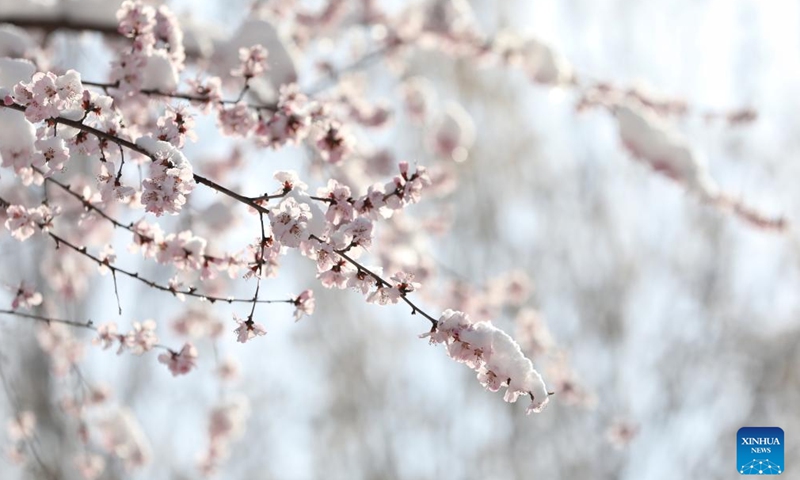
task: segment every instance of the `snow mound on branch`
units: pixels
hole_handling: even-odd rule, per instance
[[[628,101],[617,108],[616,113],[621,137],[624,144],[634,156],[646,162],[654,169],[685,185],[691,190],[708,199],[715,199],[720,192],[714,180],[710,177],[705,159],[691,149],[686,140],[678,133],[673,130],[648,107],[632,101]]]
[[[28,82],[36,71],[36,68],[32,62],[22,59],[4,58],[0,58],[0,96],[3,97],[11,91],[14,85],[21,81]]]
[[[26,31],[13,25],[8,24],[4,24],[0,26],[0,57],[24,57],[27,53],[36,48],[36,44]],[[0,11],[3,11],[2,4],[0,2]]]
[[[179,79],[174,63],[170,60],[168,52],[161,50],[154,50],[151,56],[147,57],[147,61],[143,71],[142,82],[142,89],[146,90],[150,89],[162,92],[174,92],[177,88]]]

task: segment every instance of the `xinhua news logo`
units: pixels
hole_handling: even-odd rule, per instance
[[[784,431],[777,427],[741,427],[737,433],[737,470],[742,475],[781,475],[784,470]]]

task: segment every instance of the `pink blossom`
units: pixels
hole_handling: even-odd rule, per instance
[[[366,301],[369,303],[375,303],[381,305],[395,304],[399,302],[402,293],[396,288],[379,286],[377,289],[367,296]]]
[[[162,353],[158,357],[159,362],[166,364],[173,376],[183,375],[187,373],[196,366],[197,350],[191,343],[187,342],[179,352],[170,351],[166,353]]]
[[[278,171],[273,174],[274,179],[281,183],[284,192],[288,192],[296,189],[300,191],[307,191],[308,185],[301,181],[296,171],[289,171]]]
[[[97,336],[91,342],[96,345],[101,345],[103,349],[107,349],[114,345],[115,342],[120,341],[120,347],[117,353],[122,353],[124,346],[124,336],[119,334],[117,324],[114,322],[107,322],[97,327]]]
[[[231,75],[237,77],[243,77],[249,79],[259,75],[268,69],[267,61],[268,51],[261,45],[254,45],[248,48],[241,48],[239,51],[239,57],[241,64],[238,68],[231,71]]]
[[[308,238],[306,231],[311,215],[310,207],[304,203],[299,203],[294,198],[290,197],[283,200],[277,209],[270,210],[269,215],[272,231],[277,241],[288,247],[295,248],[300,247],[300,242]]]
[[[146,150],[152,155],[149,177],[142,182],[144,189],[142,196],[142,202],[148,211],[160,216],[166,213],[178,213],[186,202],[186,197],[195,187],[193,172],[191,165],[183,154],[173,146],[166,142],[155,140],[149,137],[140,137],[137,141],[137,145]]]
[[[70,156],[69,152],[63,139],[58,137],[52,137],[50,138],[37,140],[35,144],[37,151],[34,155],[39,158],[35,159],[33,164],[42,165],[47,164],[49,170],[45,176],[51,176],[53,173],[62,171]]]
[[[59,208],[52,209],[44,204],[34,208],[28,208],[18,205],[10,205],[6,210],[7,218],[4,226],[10,231],[13,237],[20,241],[28,239],[35,231],[37,227],[47,232],[54,215],[59,212]]]
[[[351,134],[338,122],[330,122],[317,138],[316,145],[321,157],[325,160],[333,164],[338,163],[351,153],[355,141]]]
[[[355,269],[350,264],[344,260],[339,260],[328,270],[318,273],[317,277],[325,288],[337,288],[342,289],[346,288],[350,277],[355,273]]]
[[[35,286],[29,285],[23,282],[18,287],[14,300],[12,302],[12,309],[16,310],[19,308],[29,309],[42,303],[43,298],[41,294],[35,290]]]
[[[124,36],[132,38],[139,36],[147,32],[151,32],[155,26],[155,11],[152,7],[145,5],[138,1],[125,0],[121,5],[116,15],[118,22],[118,32]]]
[[[237,335],[237,342],[244,343],[258,336],[262,336],[266,334],[266,330],[262,324],[254,322],[251,318],[245,319],[241,319],[234,314],[234,320],[238,323],[238,327],[234,331]]]
[[[178,148],[184,148],[185,139],[196,140],[197,137],[194,131],[195,122],[193,116],[183,107],[177,108],[167,108],[165,112],[157,121],[158,132],[157,136],[158,140],[167,142]]]
[[[258,122],[256,114],[244,103],[240,102],[232,106],[221,108],[218,114],[218,123],[221,128],[222,134],[237,137],[246,137],[256,126]]]
[[[392,210],[386,207],[385,199],[386,195],[383,185],[379,184],[369,186],[367,193],[363,196],[356,199],[353,205],[355,210],[360,214],[374,220],[390,218],[392,214]]]
[[[363,270],[359,270],[348,278],[347,287],[358,291],[364,295],[368,294],[373,287],[377,285],[377,282],[373,276]],[[373,267],[369,269],[378,275],[382,274],[382,269],[378,267]]]
[[[294,317],[296,321],[300,320],[304,315],[309,315],[313,314],[315,307],[315,302],[313,290],[308,289],[305,290],[297,297],[293,301],[295,308]]]
[[[156,324],[154,320],[146,320],[143,322],[132,322],[133,330],[127,333],[125,337],[125,346],[130,349],[133,354],[140,355],[152,349],[159,340],[155,334]]]
[[[102,264],[98,268],[101,275],[105,275],[110,270],[109,265],[113,264],[116,260],[116,255],[113,248],[110,244],[106,244],[101,252],[99,252],[98,257]]]
[[[396,283],[395,287],[399,291],[404,294],[412,292],[420,288],[421,284],[413,281],[415,275],[411,273],[402,272],[398,272],[390,278]]]
[[[354,214],[354,209],[352,205],[352,201],[350,188],[345,185],[342,185],[334,179],[330,179],[326,188],[322,188],[318,189],[317,196],[329,199],[330,201],[325,217],[328,221],[334,225],[338,225],[352,221]]]

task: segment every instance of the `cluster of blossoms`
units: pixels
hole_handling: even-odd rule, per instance
[[[131,252],[140,251],[145,258],[155,259],[159,263],[173,266],[182,271],[199,271],[201,280],[214,279],[220,271],[225,272],[234,279],[243,266],[243,262],[236,256],[228,255],[221,257],[208,254],[206,249],[207,240],[194,234],[189,230],[176,233],[165,234],[159,225],[149,223],[143,219],[131,225],[130,229],[133,234],[133,242],[130,246]]]
[[[530,396],[531,401],[526,413],[539,412],[548,404],[549,395],[541,376],[534,368],[532,363],[523,353],[519,345],[507,334],[487,321],[473,322],[468,315],[461,312],[448,309],[443,312],[434,330],[422,336],[430,338],[431,344],[443,344],[447,347],[448,355],[455,360],[468,366],[477,372],[478,381],[490,391],[497,391],[502,387],[506,387],[504,401],[515,402],[520,395]]]
[[[146,320],[142,322],[133,322],[132,326],[132,330],[124,334],[119,332],[117,324],[113,322],[104,323],[97,328],[97,336],[93,341],[94,344],[102,346],[103,349],[108,349],[118,343],[117,354],[121,354],[127,349],[136,355],[141,355],[145,352],[152,350],[158,342],[158,338],[155,333],[156,325],[155,321],[151,320]]]
[[[35,286],[29,285],[23,282],[19,285],[12,303],[12,309],[22,308],[27,309],[40,305],[43,300],[42,294],[35,290]]]
[[[57,76],[50,72],[45,73],[41,72],[34,74],[29,83],[21,82],[14,86],[13,100],[26,107],[25,116],[30,122],[35,123],[51,118],[60,116],[63,111],[75,108],[83,99],[83,89],[80,74],[72,69],[63,75]],[[5,102],[9,103],[10,97],[7,97]]]
[[[20,241],[24,241],[33,235],[37,228],[42,230],[47,231],[51,225],[54,217],[60,212],[58,206],[52,208],[46,205],[41,205],[34,208],[28,208],[18,205],[9,205],[6,210],[7,220],[6,218],[5,226],[11,233],[13,237]]]
[[[268,51],[261,45],[254,45],[248,48],[241,48],[239,51],[239,56],[241,63],[240,67],[232,71],[231,75],[235,77],[242,77],[248,80],[261,74],[266,71],[268,67],[267,62]]]
[[[124,333],[120,333],[116,322],[110,322],[100,325],[97,329],[97,337],[93,339],[93,343],[107,349],[117,345],[117,354],[122,354],[126,349],[135,355],[141,355],[157,346],[158,338],[155,333],[156,323],[152,320],[146,320],[142,322],[133,322],[131,331]],[[159,362],[166,364],[173,376],[185,374],[195,367],[195,362],[198,355],[195,347],[187,341],[179,352],[170,349],[158,357]]]
[[[119,59],[112,64],[111,79],[123,93],[133,94],[143,89],[150,89],[167,92],[174,91],[178,84],[178,76],[184,67],[185,52],[183,46],[183,33],[174,15],[164,6],[157,8],[136,1],[125,0],[117,14],[119,33],[132,40],[132,49],[120,54]]]
[[[53,130],[46,129],[35,134],[34,124],[45,120],[63,115],[80,118],[83,93],[80,76],[76,71],[70,70],[63,75],[58,76],[50,72],[42,72],[34,73],[34,66],[25,60],[4,59],[4,64],[0,69],[9,68],[10,74],[6,80],[18,82],[13,85],[13,92],[7,88],[12,84],[0,84],[0,92],[5,106],[17,106],[25,108],[22,113],[10,111],[3,113],[4,128],[9,129],[0,146],[0,154],[2,158],[2,166],[12,168],[24,185],[41,184],[43,179],[63,170],[73,153],[68,143],[70,139],[70,132],[61,132],[57,136]]]
[[[140,137],[137,141],[137,145],[150,154],[152,161],[149,168],[150,172],[148,177],[142,181],[143,190],[141,201],[147,211],[159,216],[165,213],[178,213],[186,202],[186,197],[196,186],[193,176],[192,166],[183,154],[175,147],[169,143],[153,139],[152,137]]]
[[[165,234],[159,225],[149,223],[142,219],[131,226],[134,242],[129,249],[133,251],[139,250],[145,258],[155,259],[158,263],[172,265],[181,270],[202,270],[202,278],[213,278],[214,272],[210,267],[211,263],[219,260],[206,255],[206,249],[207,241],[203,238],[195,235],[188,230],[177,233]]]
[[[183,108],[167,108],[162,116],[157,119],[157,140],[168,142],[179,149],[184,147],[185,141],[187,138],[194,141],[197,137],[194,131],[194,117]]]
[[[159,362],[166,364],[173,376],[176,376],[186,374],[193,369],[196,365],[195,363],[198,356],[197,350],[192,344],[187,342],[184,345],[179,352],[170,351],[160,354],[158,357]]]

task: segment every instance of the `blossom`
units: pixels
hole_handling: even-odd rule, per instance
[[[245,343],[249,340],[254,338],[257,336],[262,336],[266,334],[266,330],[262,324],[254,322],[252,318],[244,319],[239,318],[234,313],[234,320],[238,323],[238,327],[234,331],[237,335],[237,341],[241,343]]]
[[[123,351],[125,337],[119,334],[117,324],[114,322],[107,322],[97,327],[97,336],[92,341],[93,344],[98,345],[102,345],[103,350],[111,347],[116,341],[120,341],[120,347],[118,351],[118,354]]]
[[[133,354],[140,355],[152,349],[159,340],[155,334],[156,323],[152,320],[146,320],[142,322],[133,322],[133,330],[127,333],[125,337],[125,346],[131,350]]]
[[[366,301],[369,303],[375,303],[382,305],[395,304],[399,302],[402,293],[396,288],[379,286],[377,289],[367,296]]]
[[[317,277],[325,288],[336,288],[343,289],[347,286],[349,279],[354,273],[354,268],[349,263],[344,260],[339,260],[328,270],[318,273]]]
[[[101,275],[105,275],[109,270],[109,265],[113,264],[116,260],[116,256],[115,252],[113,248],[110,244],[106,244],[103,249],[98,255],[99,260],[102,262],[98,268]]]
[[[390,218],[392,214],[392,209],[386,207],[386,193],[382,184],[374,184],[369,187],[366,194],[356,199],[353,205],[355,210],[361,215],[374,220]]]
[[[178,213],[186,202],[186,196],[194,189],[195,185],[192,166],[181,152],[171,144],[156,140],[150,137],[140,137],[135,144],[149,152],[152,160],[149,175],[142,183],[144,190],[141,198],[146,210],[160,216],[166,213]]]
[[[256,77],[268,69],[267,61],[268,52],[262,45],[258,44],[247,48],[239,48],[239,55],[241,64],[238,68],[231,71],[231,76],[239,76],[248,79]]]
[[[421,286],[418,282],[413,282],[414,276],[412,273],[398,272],[390,278],[392,280],[396,283],[395,288],[403,294],[409,293],[414,291],[420,288]]]
[[[308,187],[306,184],[301,181],[296,171],[289,170],[291,171],[278,171],[273,174],[274,179],[281,183],[284,192],[288,192],[297,189],[304,192]]]
[[[197,137],[194,131],[195,122],[193,117],[184,107],[174,108],[169,107],[157,121],[158,132],[157,136],[158,140],[167,142],[178,148],[183,148],[186,138],[196,140]]]
[[[359,246],[364,248],[368,248],[372,245],[373,233],[373,229],[374,225],[372,220],[363,217],[359,217],[344,226],[338,231],[336,236],[344,246]]]
[[[195,362],[198,356],[197,349],[190,343],[187,341],[179,352],[170,351],[166,353],[162,353],[158,357],[159,362],[166,364],[173,376],[183,375],[187,373],[196,366]]]
[[[294,317],[296,321],[300,320],[304,315],[309,315],[313,314],[315,307],[315,302],[313,290],[306,289],[292,301],[295,307]]]
[[[35,233],[35,227],[39,227],[46,232],[53,219],[53,216],[59,212],[59,206],[52,209],[46,205],[42,205],[34,208],[28,208],[18,205],[9,205],[6,210],[7,218],[4,226],[10,231],[13,237],[22,242]]]
[[[155,26],[155,11],[152,7],[145,5],[138,1],[124,0],[116,14],[118,25],[118,31],[121,35],[132,38],[152,31]]]
[[[224,135],[239,137],[246,137],[256,126],[258,122],[256,114],[243,101],[231,106],[219,109],[218,116],[218,123]]]
[[[283,200],[277,209],[270,210],[269,215],[272,231],[274,236],[281,244],[292,248],[296,248],[300,246],[300,242],[308,238],[306,232],[309,220],[312,218],[310,207],[304,203],[299,203],[293,198],[290,197]]]
[[[26,107],[25,116],[29,121],[34,123],[51,118],[59,117],[62,111],[77,107],[81,104],[83,88],[81,82],[79,73],[73,70],[68,70],[64,75],[58,76],[50,72],[38,72],[32,76],[31,81],[27,83],[21,82],[14,86],[14,100]]]
[[[42,303],[43,298],[41,294],[35,290],[35,286],[28,285],[23,282],[18,287],[15,297],[12,302],[12,309],[17,310],[15,309],[22,308],[29,309]]]
[[[37,165],[42,165],[47,164],[49,170],[45,176],[50,176],[54,173],[63,170],[64,166],[70,157],[69,151],[63,139],[58,137],[53,137],[45,139],[40,139],[35,142],[37,152],[34,154],[36,158],[33,163]]]
[[[378,283],[374,277],[364,270],[359,269],[356,273],[349,277],[346,286],[360,292],[365,295]],[[381,275],[382,269],[379,267],[373,267],[369,270],[377,275]]]
[[[345,185],[342,185],[334,179],[330,179],[326,188],[322,188],[318,189],[317,196],[329,199],[330,200],[327,212],[324,214],[327,221],[334,225],[338,225],[352,221],[354,214],[354,209],[352,205],[352,201],[350,188]]]
[[[334,164],[342,161],[345,157],[351,153],[355,141],[353,137],[340,123],[334,122],[330,122],[317,138],[316,145],[321,157],[325,160]]]

